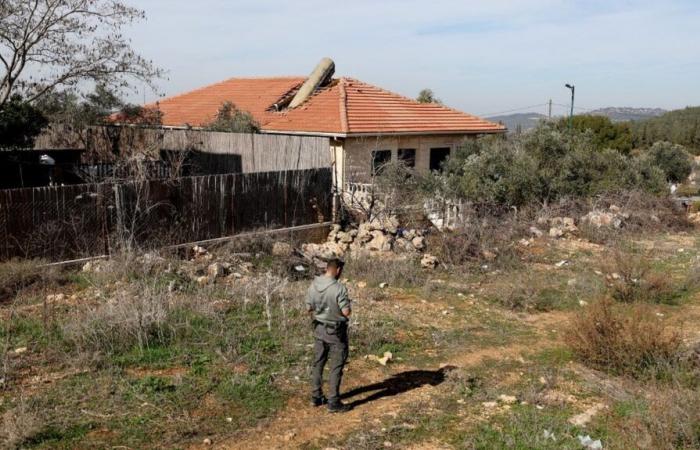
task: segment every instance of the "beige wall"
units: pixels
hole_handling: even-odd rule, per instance
[[[475,136],[471,135],[421,135],[415,136],[373,137],[365,137],[347,138],[344,143],[345,161],[342,174],[345,182],[368,182],[371,174],[372,150],[392,150],[392,161],[398,161],[398,149],[407,148],[416,149],[416,171],[425,172],[429,170],[431,148],[449,147],[454,151],[464,139]]]

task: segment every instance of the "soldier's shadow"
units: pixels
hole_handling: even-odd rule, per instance
[[[453,366],[446,366],[435,371],[425,370],[418,370],[408,371],[396,374],[381,382],[359,387],[351,390],[341,395],[341,399],[349,399],[365,393],[373,392],[371,395],[348,403],[352,408],[383,398],[398,395],[426,385],[436,386],[445,381],[448,372],[457,368]]]

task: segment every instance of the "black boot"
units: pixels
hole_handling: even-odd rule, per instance
[[[342,403],[339,399],[335,401],[330,401],[328,404],[328,411],[332,413],[342,413],[350,411],[352,408],[350,405]]]
[[[325,396],[321,395],[320,397],[313,396],[311,400],[311,402],[312,406],[317,407],[327,404],[328,402],[327,398]]]

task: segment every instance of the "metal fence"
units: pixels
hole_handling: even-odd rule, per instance
[[[151,180],[120,183],[103,183],[0,191],[0,260],[15,257],[39,257],[54,261],[77,257],[110,254],[125,244],[149,248],[234,235],[246,231],[297,226],[330,220],[332,212],[332,174],[330,168],[305,170],[184,177],[171,180]]]

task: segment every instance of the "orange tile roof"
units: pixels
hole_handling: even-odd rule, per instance
[[[300,106],[291,110],[274,111],[273,105],[300,86],[304,82],[304,77],[279,77],[275,78],[240,78],[232,79],[160,101],[158,106],[163,114],[163,126],[204,126],[213,119],[221,105],[226,101],[232,101],[239,109],[249,111],[261,125],[263,132],[292,132],[312,134],[332,134],[341,136],[391,134],[489,133],[506,131],[503,126],[438,104],[421,104],[416,101],[351,78],[334,79],[330,84],[318,90]]]

